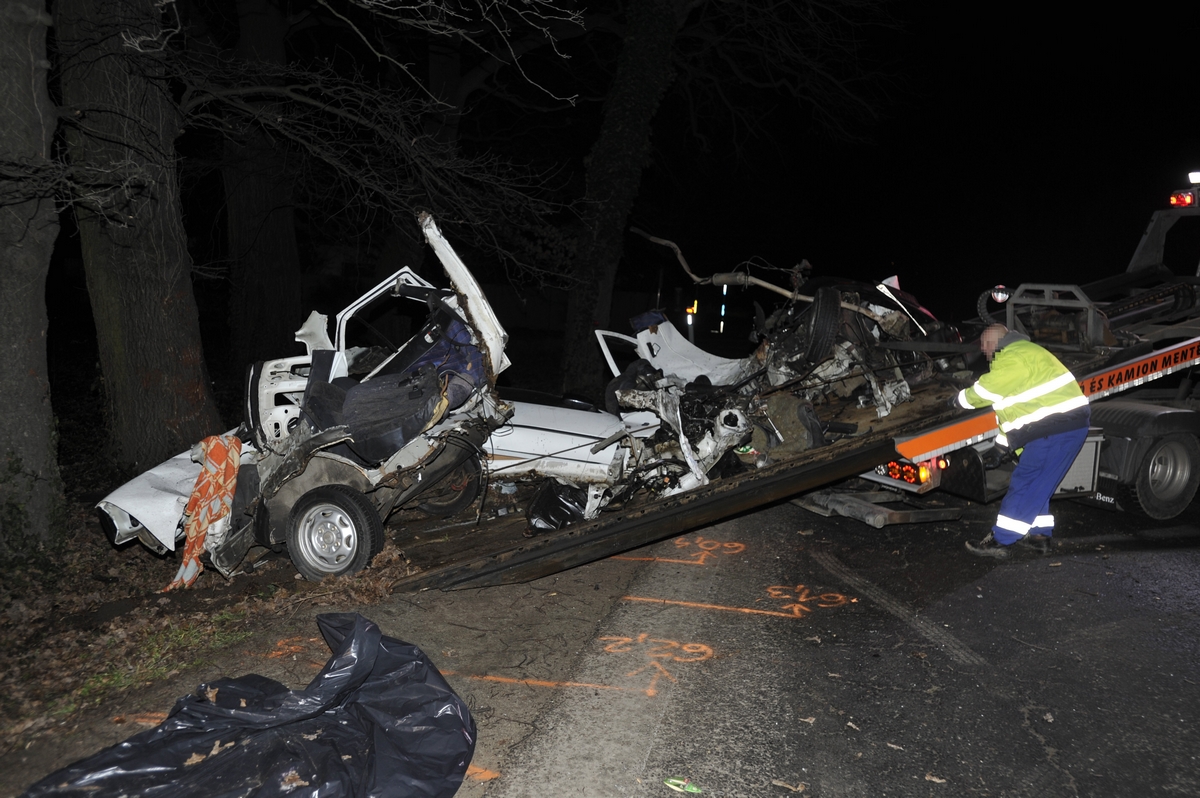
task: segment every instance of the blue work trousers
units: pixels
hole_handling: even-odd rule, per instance
[[[993,532],[996,542],[1002,545],[1010,545],[1029,535],[1053,535],[1054,519],[1049,510],[1049,500],[1081,450],[1088,433],[1087,427],[1032,440],[1025,445],[1011,479],[1008,491],[1002,500]]]

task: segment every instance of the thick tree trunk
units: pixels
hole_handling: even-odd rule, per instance
[[[123,0],[103,4],[88,0],[59,0],[56,7],[57,36],[62,57],[63,101],[75,124],[66,131],[71,167],[96,179],[106,175],[106,185],[75,201],[89,295],[92,304],[111,425],[109,430],[114,458],[123,466],[146,469],[221,429],[203,359],[197,312],[191,281],[191,263],[182,222],[173,144],[180,123],[160,65],[152,54],[137,54],[123,41],[122,34],[153,36],[162,30],[154,0]]]
[[[229,144],[226,155],[229,164],[224,170],[231,288],[230,315],[232,358],[240,364],[299,352],[293,333],[302,323],[300,271],[293,206],[293,184],[285,153],[258,128],[248,128],[238,142]],[[237,56],[244,61],[282,64],[286,60],[284,40],[287,23],[280,8],[268,0],[238,0],[239,36]],[[270,113],[270,105],[263,104],[262,113]]]
[[[5,408],[0,417],[0,560],[24,556],[32,550],[55,545],[61,533],[63,498],[55,448],[54,422],[47,375],[45,281],[59,224],[56,210],[44,187],[4,184],[3,194],[28,195],[33,198],[0,208],[0,341],[0,385],[5,386]],[[5,97],[6,111],[0,118],[0,160],[46,165],[51,157],[51,141],[58,116],[47,91],[46,34],[50,21],[40,0],[12,0],[0,8],[0,97]]]
[[[615,273],[622,254],[626,222],[640,186],[642,172],[650,154],[651,126],[660,102],[672,79],[671,52],[679,24],[676,0],[633,0],[628,4],[626,34],[614,81],[609,93],[599,136],[590,154],[586,178],[586,203],[583,213],[583,231],[573,269],[579,284],[569,294],[563,356],[564,390],[599,399],[605,380],[602,361],[593,330],[608,327]]]

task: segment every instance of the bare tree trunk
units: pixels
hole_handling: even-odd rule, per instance
[[[293,333],[302,323],[300,272],[293,203],[293,184],[285,151],[272,142],[262,129],[252,125],[244,131],[241,140],[226,147],[229,164],[224,170],[231,288],[230,322],[233,357],[239,364],[288,354],[297,347]],[[280,8],[268,0],[238,0],[239,28],[238,57],[244,61],[283,64],[286,59],[284,44],[286,21]],[[270,104],[262,103],[262,113],[271,113]]]
[[[677,0],[631,0],[627,12],[626,37],[606,104],[600,134],[590,154],[586,178],[586,205],[582,213],[583,229],[573,270],[579,282],[569,295],[563,355],[564,390],[598,398],[604,385],[603,363],[594,335],[594,329],[608,327],[615,274],[622,254],[626,222],[640,187],[642,172],[650,154],[651,126],[660,102],[673,77],[671,65],[672,46],[679,26]]]
[[[45,283],[54,242],[60,226],[53,200],[34,191],[31,200],[0,206],[0,340],[4,341],[0,363],[0,384],[5,385],[5,410],[0,415],[0,559],[23,556],[33,549],[54,545],[61,534],[63,495],[56,454],[54,423],[47,372]],[[46,32],[50,21],[40,0],[14,0],[0,8],[0,97],[4,98],[4,113],[0,115],[0,160],[46,164],[51,158],[51,141],[57,120],[57,111],[50,101],[46,81]],[[29,187],[9,183],[1,187],[5,196],[30,194]]]
[[[152,53],[135,53],[123,40],[121,34],[155,36],[163,31],[154,0],[97,3],[92,0],[59,0],[56,7],[56,26],[62,58],[62,93],[72,124],[66,132],[71,168],[101,185],[93,192],[75,198],[88,289],[93,311],[111,424],[110,433],[114,458],[124,466],[146,469],[221,429],[203,359],[196,305],[191,282],[191,263],[182,222],[173,143],[180,125],[160,64]]]

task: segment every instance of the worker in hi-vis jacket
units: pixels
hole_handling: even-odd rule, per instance
[[[1070,371],[1048,350],[1030,341],[1029,337],[997,323],[984,330],[979,343],[991,366],[972,387],[960,391],[956,403],[963,408],[993,407],[999,428],[995,444],[1014,453],[1018,458],[1007,493],[1002,500],[992,532],[978,543],[966,542],[966,548],[973,554],[984,557],[1007,558],[1014,543],[1043,553],[1048,551],[1055,521],[1049,511],[1049,500],[1081,450],[1087,436],[1090,419],[1090,406]]]

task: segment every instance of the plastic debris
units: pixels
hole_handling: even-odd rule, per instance
[[[686,793],[702,793],[701,788],[691,782],[690,778],[669,778],[663,781],[667,787],[677,792]]]
[[[211,798],[217,796],[356,798],[451,798],[461,785],[475,749],[476,725],[465,705],[421,650],[407,643],[383,636],[378,626],[356,613],[320,614],[316,621],[333,655],[309,685],[293,691],[277,681],[255,674],[200,685],[195,692],[179,699],[163,723],[46,777],[26,790],[22,798],[71,795],[104,798],[169,795],[173,798]]]

